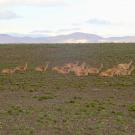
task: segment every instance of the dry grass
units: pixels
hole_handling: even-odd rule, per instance
[[[90,67],[99,68],[101,63],[105,64],[100,72],[104,71],[121,63],[127,63],[131,60],[135,61],[135,48],[134,44],[88,44],[66,45],[62,44],[50,45],[38,45],[0,45],[0,71],[5,68],[11,67],[15,67],[18,65],[23,65],[26,61],[28,64],[28,68],[26,72],[21,72],[19,71],[11,75],[7,75],[0,73],[0,135],[73,135],[115,135],[131,135],[135,133],[135,89],[134,91],[135,83],[135,72],[133,71],[131,75],[127,76],[101,77],[97,74],[85,76],[76,77],[74,71],[74,66],[80,66],[83,68]],[[51,69],[56,66],[60,67],[63,66],[73,69],[70,73],[65,75],[54,72]],[[49,67],[44,74],[34,70],[37,65],[45,65],[48,60],[50,63]],[[131,70],[134,63],[130,66],[130,70]]]

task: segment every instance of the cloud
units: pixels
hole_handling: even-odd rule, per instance
[[[36,30],[29,33],[38,34],[42,34],[47,33],[48,34],[53,32],[54,31],[46,30]]]
[[[68,29],[64,28],[66,29],[61,29],[50,31],[52,30],[37,30],[30,32],[32,33],[36,33],[40,34],[38,33],[42,34],[47,33],[47,34],[58,33],[63,33],[68,32],[79,31],[81,29],[79,28],[66,28]]]
[[[87,20],[86,23],[93,25],[103,26],[110,25],[111,25],[111,22],[107,20],[94,18],[93,19]]]
[[[0,11],[0,20],[9,20],[19,18],[21,17],[19,16],[15,13],[11,11]]]
[[[66,5],[67,3],[62,0],[0,0],[0,6],[3,7],[19,6],[27,5],[28,6],[57,6]]]
[[[68,28],[70,29],[66,28],[68,29],[60,29],[56,31],[59,32],[67,32],[78,31],[81,29],[79,28]]]

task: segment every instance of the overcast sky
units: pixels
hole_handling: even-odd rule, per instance
[[[0,33],[16,33],[25,34],[29,33],[34,34],[43,34],[50,35],[65,34],[75,32],[84,32],[102,35],[103,36],[116,36],[131,35],[135,35],[135,0],[0,0]]]

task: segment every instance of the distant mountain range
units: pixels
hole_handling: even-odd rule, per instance
[[[135,36],[116,37],[114,37],[104,38],[104,37],[93,34],[83,33],[79,32],[75,32],[77,33],[74,33],[66,35],[62,35],[46,37],[38,37],[26,36],[28,35],[24,36],[20,36],[16,34],[15,35],[9,34],[0,34],[0,43],[104,43],[104,42],[106,43],[111,42],[118,43],[122,42],[123,44],[123,42],[128,43],[126,42],[134,43],[135,41]]]

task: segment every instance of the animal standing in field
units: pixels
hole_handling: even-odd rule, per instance
[[[18,71],[25,72],[27,69],[28,68],[28,64],[26,62],[24,66],[18,66],[15,68],[17,72]]]
[[[16,69],[14,68],[6,68],[2,70],[1,73],[6,74],[11,74],[15,73]]]
[[[40,72],[46,72],[47,68],[48,70],[48,65],[50,64],[48,64],[45,66],[42,65],[35,68],[35,71]]]

